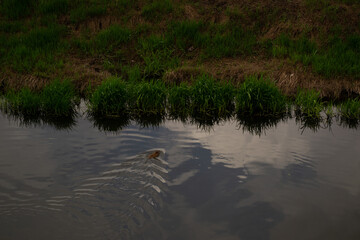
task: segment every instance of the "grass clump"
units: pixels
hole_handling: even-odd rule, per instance
[[[24,88],[17,92],[16,92],[12,90],[5,94],[5,97],[6,101],[3,107],[4,107],[9,110],[15,114],[27,116],[31,116],[38,115],[41,109],[41,99],[39,95],[33,92],[28,88]]]
[[[191,90],[191,107],[194,114],[207,115],[212,115],[216,116],[229,114],[233,111],[234,101],[234,87],[229,84],[222,83],[216,82],[214,78],[206,75],[201,75],[197,80],[193,86]]]
[[[150,113],[164,113],[165,111],[167,92],[165,84],[161,81],[153,81],[151,82],[142,82],[133,86],[133,90],[132,93],[134,101],[133,103],[133,107],[135,111]]]
[[[236,112],[241,115],[249,114],[256,116],[273,116],[280,115],[286,112],[286,98],[275,85],[274,83],[267,79],[264,79],[262,76],[259,78],[255,76],[248,76],[245,81],[240,87],[236,96]]]
[[[57,116],[69,116],[74,113],[75,101],[75,93],[74,88],[70,81],[71,80],[66,80],[62,81],[58,80],[55,80],[49,84],[45,86],[40,95],[42,103],[42,110],[47,114]]]
[[[72,116],[74,114],[75,100],[75,94],[74,89],[72,85],[69,80],[62,81],[56,80],[45,86],[43,90],[39,93],[32,92],[29,88],[24,88],[17,92],[13,91],[9,91],[5,96],[6,101],[5,108],[9,111],[17,115],[28,116],[41,116],[64,117]]]
[[[220,58],[223,57],[231,57],[248,54],[252,53],[257,43],[256,36],[249,31],[244,30],[241,26],[236,26],[230,29],[226,26],[220,26],[215,29],[215,33],[211,35],[208,35],[204,45],[206,46],[205,51],[205,56],[208,57]]]
[[[61,67],[61,60],[56,60],[56,55],[57,55],[66,49],[66,47],[61,40],[67,30],[63,27],[54,24],[53,26],[44,28],[45,27],[37,27],[26,33],[19,35],[11,36],[7,38],[6,42],[0,44],[0,47],[3,48],[5,55],[3,56],[5,63],[10,65],[15,71],[23,73],[34,71],[39,72],[47,72]]]
[[[191,88],[186,84],[183,83],[178,86],[174,86],[169,89],[168,94],[168,106],[170,115],[176,117],[183,117],[183,118],[189,114],[189,108],[191,105],[191,97],[192,97],[191,93]]]
[[[119,25],[113,25],[108,28],[101,31],[97,34],[94,40],[94,50],[100,53],[109,53],[113,52],[122,47],[131,40],[131,30],[128,29]]]
[[[149,79],[157,79],[161,78],[165,71],[171,68],[176,68],[179,64],[179,59],[173,55],[174,51],[171,47],[169,40],[162,36],[156,35],[150,35],[149,37],[140,39],[139,42],[139,47],[138,52],[140,56],[141,56],[143,60],[145,65],[144,70],[144,78]]]
[[[357,97],[356,99],[349,99],[346,101],[340,104],[339,111],[342,118],[350,119],[351,120],[360,119],[360,101]]]
[[[168,14],[172,12],[174,8],[171,0],[155,0],[150,3],[145,5],[142,9],[142,13],[141,13],[144,18],[148,20],[157,20],[162,16],[166,14]]]
[[[90,98],[90,108],[92,112],[96,115],[114,116],[123,114],[126,109],[128,96],[127,87],[125,83],[119,78],[110,78],[103,82],[93,93]]]
[[[272,46],[272,55],[275,57],[287,57],[296,62],[300,62],[306,65],[310,65],[314,71],[327,77],[338,76],[349,76],[360,77],[360,58],[358,58],[360,51],[360,35],[354,35],[350,36],[345,39],[341,39],[337,37],[329,37],[326,47],[320,48],[313,42],[304,37],[297,39],[291,39],[286,35],[282,35],[275,40]]]
[[[122,70],[125,74],[127,78],[127,81],[132,83],[139,82],[142,80],[143,76],[143,72],[140,66],[139,65],[136,65],[132,66],[124,66],[122,69]]]
[[[320,92],[313,90],[306,90],[300,89],[302,90],[299,90],[295,99],[295,104],[297,107],[297,111],[302,115],[309,117],[315,118],[319,118],[320,116],[320,112],[321,112],[323,108],[323,104],[320,99]]]
[[[175,22],[171,23],[171,24],[168,31],[167,36],[174,45],[179,49],[183,51],[187,51],[190,47],[198,47],[203,45],[205,38],[203,33],[202,35],[202,31],[203,31],[205,26],[202,22],[192,21],[182,21],[180,22]]]
[[[315,55],[312,60],[312,64],[314,71],[319,73],[327,77],[344,75],[349,76],[360,77],[360,58],[358,57],[360,54],[360,35],[353,35],[344,40],[337,38],[331,41],[330,41],[328,49],[320,54]]]
[[[282,33],[274,42],[272,48],[272,55],[275,57],[288,57],[294,61],[298,61],[303,63],[305,65],[309,65],[312,61],[314,56],[317,52],[317,46],[312,42],[308,39],[303,36],[300,38],[295,40],[291,39],[286,35]]]

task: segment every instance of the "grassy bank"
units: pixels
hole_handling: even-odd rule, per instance
[[[146,124],[153,124],[152,122],[146,123],[146,119],[150,121],[161,121],[165,118],[185,120],[192,119],[197,122],[206,124],[215,123],[236,116],[239,120],[249,122],[250,118],[256,122],[269,121],[268,124],[293,114],[302,121],[313,122],[340,116],[343,120],[360,121],[360,102],[358,98],[350,99],[334,104],[321,98],[316,90],[306,90],[300,89],[295,97],[289,98],[282,94],[278,88],[268,79],[263,77],[249,76],[242,84],[234,85],[228,82],[220,82],[207,75],[200,75],[190,84],[181,83],[180,85],[171,84],[165,85],[162,81],[148,82],[144,81],[134,82],[128,82],[120,77],[116,78],[112,77],[104,81],[96,88],[89,88],[86,100],[88,108],[87,113],[95,119],[120,119],[126,116],[131,118],[140,119]],[[36,117],[51,118],[75,116],[79,98],[75,93],[75,89],[69,80],[56,80],[46,85],[39,93],[26,88],[16,91],[9,91],[4,94],[1,104],[2,111],[27,118]]]
[[[334,104],[320,98],[319,93],[313,90],[299,90],[295,98],[286,98],[272,82],[265,78],[252,76],[248,77],[244,83],[235,87],[226,82],[217,82],[211,76],[202,75],[195,79],[193,84],[167,85],[161,82],[137,82],[129,83],[120,78],[109,78],[98,87],[88,91],[88,98],[84,99],[87,104],[87,115],[94,125],[102,131],[116,132],[134,121],[143,127],[158,126],[167,119],[179,120],[188,123],[196,124],[200,128],[208,130],[214,125],[229,119],[235,119],[241,129],[259,136],[281,121],[294,117],[303,130],[310,129],[315,131],[326,126],[331,126],[333,119],[338,120],[342,126],[357,128],[360,122],[360,100],[356,98]],[[45,86],[42,91],[35,92],[25,87],[19,91],[10,91],[0,98],[0,110],[11,118],[18,120],[25,125],[50,125],[60,129],[72,128],[76,123],[77,106],[79,102],[78,97],[74,93],[74,86],[68,81],[61,81],[57,80]]]
[[[324,115],[331,117],[337,115],[344,119],[359,119],[360,73],[360,3],[356,1],[331,0],[321,1],[304,0],[275,3],[271,0],[219,1],[194,1],[122,0],[118,1],[102,0],[1,0],[0,8],[0,91],[5,97],[2,107],[15,114],[26,116],[72,116],[79,96],[87,98],[90,112],[96,118],[130,115],[134,118],[145,119],[149,116],[160,121],[164,115],[182,119],[191,118],[200,123],[215,122],[235,115],[243,121],[249,118],[277,120],[287,115],[292,107],[300,120],[319,119]],[[335,109],[328,103],[329,99],[339,104]],[[53,79],[72,79],[67,81],[50,81]]]
[[[344,98],[360,93],[360,61],[357,57],[360,53],[360,3],[356,1],[343,1],[337,0],[315,1],[305,0],[284,2],[279,5],[270,0],[220,1],[209,2],[205,1],[195,2],[191,1],[125,0],[118,1],[102,0],[1,0],[0,5],[0,88],[6,91],[27,87],[33,90],[41,90],[52,78],[73,79],[75,90],[84,94],[88,85],[95,86],[111,76],[120,77],[127,82],[143,81],[189,82],[195,73],[207,74],[224,81],[244,82],[247,75],[261,74],[272,79],[282,92],[295,98],[298,88],[314,88],[320,92],[321,97]]]

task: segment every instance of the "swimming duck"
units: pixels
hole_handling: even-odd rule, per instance
[[[147,158],[150,159],[158,157],[160,155],[160,151],[158,150],[154,151],[153,153],[149,154]]]

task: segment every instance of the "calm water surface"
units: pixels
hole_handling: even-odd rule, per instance
[[[116,133],[100,131],[87,117],[78,117],[71,129],[60,130],[47,126],[21,126],[18,121],[10,120],[4,115],[0,115],[0,239],[13,240],[34,239],[38,240],[59,239],[75,240],[108,239],[275,239],[360,239],[360,131],[334,125],[329,129],[320,129],[316,132],[300,127],[293,119],[278,123],[276,127],[270,128],[259,137],[241,129],[237,121],[228,121],[204,130],[194,125],[168,120],[157,127],[144,127],[131,123]],[[161,152],[157,158],[148,158],[156,149]]]

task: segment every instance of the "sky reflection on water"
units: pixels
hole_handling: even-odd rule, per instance
[[[83,116],[77,118],[71,130],[59,131],[48,125],[24,127],[5,117],[0,117],[0,160],[0,234],[7,239],[22,239],[29,235],[37,239],[190,239],[360,239],[360,205],[360,132],[334,124],[330,130],[319,128],[317,132],[303,130],[294,119],[279,122],[274,126],[267,125],[266,131],[259,134],[245,130],[236,119],[221,122],[203,130],[199,125],[167,120],[156,126],[151,126],[129,122],[115,132],[108,128],[97,129],[98,125]],[[147,157],[156,148],[163,152],[158,161]]]

